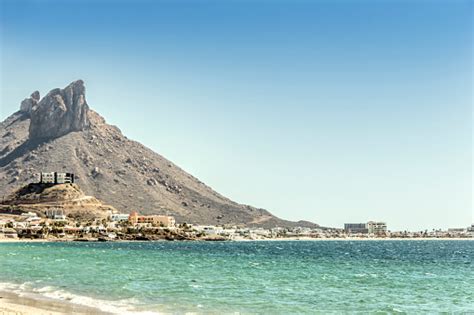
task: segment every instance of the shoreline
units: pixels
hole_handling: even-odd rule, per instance
[[[5,315],[49,315],[72,314],[82,314],[84,315],[88,314],[107,315],[112,314],[90,306],[76,304],[71,302],[59,300],[43,297],[39,295],[34,297],[30,295],[14,293],[12,292],[1,290],[0,293],[0,314]]]
[[[449,241],[449,240],[456,241],[474,241],[474,238],[349,238],[351,237],[343,238],[306,238],[300,237],[302,238],[286,238],[264,239],[257,239],[253,240],[251,239],[231,240],[229,241],[236,242],[250,242],[254,241],[258,242],[262,242],[285,241],[342,241],[400,241]]]
[[[257,239],[230,239],[214,241],[212,240],[175,240],[172,242],[244,242],[287,241],[411,241],[415,240],[424,241],[449,241],[447,240],[456,241],[474,241],[474,238],[458,238],[450,238],[442,237],[438,238],[430,237],[422,238],[418,237],[396,238],[360,238],[356,237],[336,238],[322,238],[301,237],[297,238],[279,238]],[[18,239],[0,238],[0,243],[90,243],[124,243],[124,242],[128,243],[159,242],[169,242],[166,240],[111,240],[106,242],[94,240],[81,241],[70,239],[30,239],[22,238]]]

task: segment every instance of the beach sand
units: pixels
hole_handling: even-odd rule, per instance
[[[48,315],[71,314],[108,314],[97,309],[61,301],[55,301],[47,299],[37,299],[29,297],[20,296],[10,292],[0,291],[0,315]]]

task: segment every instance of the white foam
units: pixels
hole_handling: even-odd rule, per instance
[[[138,304],[137,299],[126,299],[115,301],[105,300],[79,295],[51,286],[47,286],[36,288],[33,287],[31,282],[27,282],[19,284],[4,282],[0,282],[0,291],[5,291],[14,293],[20,296],[28,297],[34,299],[46,299],[95,308],[108,313],[130,315],[155,315],[160,313],[152,311],[135,311],[133,306]]]

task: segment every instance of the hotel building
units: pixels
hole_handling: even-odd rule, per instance
[[[388,233],[387,232],[387,224],[384,222],[379,222],[369,221],[367,224],[368,233],[370,234],[374,234],[379,235]]]
[[[347,223],[345,224],[344,225],[344,229],[346,233],[351,234],[367,234],[368,232],[367,224],[365,223]]]
[[[344,224],[344,229],[347,234],[374,234],[378,235],[385,234],[387,231],[387,224],[384,222],[380,222],[370,221],[366,223],[348,223]]]
[[[135,225],[139,224],[143,224],[162,225],[166,227],[174,227],[176,222],[175,221],[174,217],[170,216],[160,215],[140,215],[136,212],[135,211],[130,214],[129,219],[128,219],[131,224]]]

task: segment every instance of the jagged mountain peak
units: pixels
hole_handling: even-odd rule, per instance
[[[32,110],[36,109],[37,104],[40,99],[40,95],[39,91],[34,91],[30,96],[29,98],[24,99],[21,103],[20,108],[20,112],[21,112],[28,115],[30,114]]]
[[[80,131],[86,129],[89,125],[88,114],[89,108],[85,96],[85,88],[83,80],[78,80],[73,82],[63,89],[56,88],[52,90],[44,97],[39,101],[32,96],[27,100],[28,105],[25,104],[25,109],[31,108],[27,112],[30,115],[31,121],[29,128],[29,139],[49,139],[59,137],[73,131]],[[39,97],[39,93],[33,96]],[[30,108],[29,103],[33,104]]]

